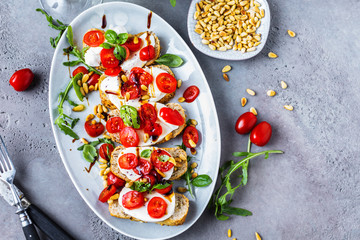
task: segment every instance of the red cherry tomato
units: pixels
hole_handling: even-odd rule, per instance
[[[198,87],[193,85],[193,86],[188,87],[185,91],[184,90],[183,97],[184,97],[186,102],[190,103],[194,101],[198,96],[200,92],[199,88]]]
[[[113,50],[114,52],[114,48],[109,49],[105,49],[105,48],[101,50],[100,55],[101,62],[103,66],[103,67],[108,68],[113,68],[118,66],[120,62],[119,61],[114,55]]]
[[[90,77],[87,83],[88,83],[89,86],[92,86],[90,85],[95,86],[98,82],[100,77],[101,76],[95,73],[93,73]]]
[[[105,38],[103,32],[99,30],[94,30],[86,33],[83,38],[83,42],[89,46],[92,47],[97,47],[105,41]]]
[[[162,176],[155,170],[154,169],[152,170],[151,171],[149,175],[150,176],[154,176],[154,177],[156,180],[156,182],[160,182],[162,180]]]
[[[171,93],[175,92],[177,85],[177,81],[173,76],[168,73],[160,73],[156,78],[156,84],[160,91],[164,93]]]
[[[165,200],[160,197],[153,197],[149,202],[147,208],[147,210],[149,214],[152,218],[160,218],[164,216],[166,212],[167,206],[167,204]]]
[[[148,160],[141,158],[140,157],[138,164],[138,166],[137,167],[133,169],[136,174],[141,175],[145,175],[149,174],[152,169],[152,165]]]
[[[147,179],[147,183],[148,181],[151,185],[152,186],[156,184],[158,180],[157,179],[152,173],[154,172],[158,175],[156,171],[155,170],[151,170],[151,174],[147,175],[144,175],[143,178]],[[160,178],[161,178],[161,177],[159,174]]]
[[[139,143],[139,137],[136,131],[131,127],[124,127],[120,132],[120,141],[124,147],[128,148],[129,147],[136,147]]]
[[[111,144],[103,144],[99,149],[99,153],[100,157],[104,159],[109,161],[111,157],[111,153],[113,152],[114,148]]]
[[[105,128],[103,124],[100,122],[95,123],[97,124],[92,124],[92,121],[88,121],[86,122],[85,123],[85,129],[87,133],[90,137],[96,137],[100,135],[104,132]]]
[[[106,130],[110,133],[117,133],[121,131],[121,129],[125,127],[125,126],[121,117],[111,117],[106,123]]]
[[[151,136],[155,137],[159,137],[162,133],[162,128],[160,124],[156,123],[147,122],[144,129],[145,130],[143,131]]]
[[[123,46],[125,45],[131,52],[135,52],[139,50],[141,48],[142,44],[142,39],[137,37],[136,38],[137,40],[135,41],[135,37],[130,37],[132,38],[128,38],[128,39],[124,45]]]
[[[166,172],[170,170],[174,165],[174,164],[168,161],[163,162],[159,159],[161,159],[161,156],[166,156],[171,157],[171,155],[167,152],[163,150],[159,149],[153,151],[150,158],[153,165],[162,172]]]
[[[33,80],[34,76],[33,72],[28,68],[27,68],[16,71],[13,75],[12,75],[9,81],[10,85],[17,91],[23,91],[27,89],[29,87]]]
[[[272,133],[272,129],[270,124],[265,121],[264,121],[255,126],[255,128],[251,131],[250,136],[250,141],[256,145],[261,147],[266,145],[269,141],[271,137]]]
[[[172,189],[173,184],[171,184],[171,185],[163,189],[155,189],[155,191],[161,194],[165,194],[171,191]]]
[[[78,67],[73,71],[72,75],[73,77],[78,73],[80,72],[84,74],[88,74],[89,72],[84,66],[80,66]]]
[[[122,204],[125,208],[130,210],[139,208],[143,206],[145,202],[143,193],[142,193],[135,191],[130,191],[123,195],[122,200]]]
[[[114,76],[112,77],[117,76],[118,76],[122,70],[120,66],[117,66],[113,68],[108,68],[105,70],[105,74],[109,76]]]
[[[142,61],[147,61],[151,60],[155,58],[155,48],[151,45],[149,45],[145,47],[140,50],[140,54],[139,54],[141,62]]]
[[[131,169],[135,168],[138,164],[138,159],[136,155],[132,153],[126,153],[121,156],[118,161],[121,168],[126,169]]]
[[[122,47],[125,49],[126,53],[125,59],[123,60],[127,60],[128,59],[130,55],[130,51],[128,47],[123,45]]]
[[[192,126],[187,126],[183,134],[183,141],[184,145],[188,148],[192,148],[192,147],[189,142],[189,140],[191,140],[196,144],[197,144],[199,139],[199,135],[197,130],[196,128]]]
[[[109,185],[113,185],[117,188],[123,187],[124,186],[126,182],[123,180],[119,178],[114,174],[112,172],[108,172],[110,173],[107,176],[107,184]]]
[[[108,201],[109,200],[111,196],[115,194],[117,189],[116,188],[114,185],[110,185],[104,189],[100,194],[98,200],[104,203]]]
[[[257,117],[252,113],[250,112],[246,112],[239,116],[239,117],[236,122],[235,127],[236,132],[240,134],[246,134],[250,132],[254,127],[257,121]]]
[[[145,122],[155,123],[157,119],[157,115],[155,107],[152,104],[146,103],[140,107],[140,111],[141,113],[140,118],[142,122],[147,123]]]
[[[182,116],[177,110],[166,107],[164,107],[160,109],[160,117],[162,117],[165,121],[166,122],[173,125],[180,126],[184,124],[185,122],[184,118]]]
[[[128,81],[123,84],[122,83],[121,89],[121,93],[123,97],[125,97],[127,92],[128,93],[130,94],[129,100],[130,98],[130,100],[138,98],[140,94],[140,91],[138,85],[130,81]]]
[[[141,83],[139,84],[144,85],[148,86],[151,83],[153,82],[153,76],[149,73],[144,70],[144,69],[137,67],[133,67],[135,68],[132,68],[129,76],[129,80],[135,83]]]

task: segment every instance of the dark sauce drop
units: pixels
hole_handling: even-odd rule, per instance
[[[103,29],[106,28],[107,24],[106,15],[104,14],[102,18],[102,24],[101,28]]]
[[[156,141],[159,137],[159,136],[154,135],[152,136],[151,137],[152,141]]]
[[[73,139],[72,142],[73,143],[78,139]]]
[[[151,10],[149,14],[148,13],[147,27],[149,30],[151,26],[152,12]]]
[[[95,164],[96,161],[94,161],[90,164],[89,168],[84,167],[86,168],[85,169],[89,174],[92,168]]]

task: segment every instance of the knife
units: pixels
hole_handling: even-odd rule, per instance
[[[15,188],[19,194],[21,201],[22,206],[26,209],[32,220],[37,227],[43,232],[52,240],[75,240],[44,213],[37,207],[33,204],[32,204],[25,198],[23,193],[15,186]],[[7,202],[12,206],[14,206],[14,202],[12,194],[10,189],[6,183],[0,180],[0,196],[4,198],[6,202]]]

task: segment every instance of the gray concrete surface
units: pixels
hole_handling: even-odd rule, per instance
[[[360,0],[339,1],[291,0],[269,1],[272,13],[272,26],[268,42],[263,52],[251,60],[240,62],[230,62],[213,59],[193,50],[203,68],[213,92],[220,119],[222,139],[222,162],[232,158],[231,152],[245,149],[246,138],[235,133],[233,127],[237,117],[251,106],[257,107],[260,120],[266,120],[272,124],[274,132],[271,142],[266,148],[283,149],[286,153],[281,156],[272,156],[267,160],[257,159],[250,164],[250,176],[248,185],[236,194],[234,204],[252,210],[254,215],[250,217],[234,217],[224,222],[217,221],[209,212],[205,212],[195,225],[176,239],[226,239],[227,228],[232,228],[236,239],[255,239],[254,232],[259,232],[264,240],[281,239],[360,239],[360,214],[359,135],[360,125],[360,87],[358,78],[360,62],[360,14]],[[18,170],[17,181],[30,200],[39,206],[78,239],[127,239],[108,227],[89,209],[72,184],[60,159],[51,130],[48,108],[48,79],[53,52],[48,39],[56,33],[48,28],[44,17],[34,10],[39,6],[38,1],[0,1],[0,74],[2,79],[0,84],[0,134],[4,137]],[[186,17],[190,0],[179,0],[175,9],[165,0],[133,1],[154,10],[174,27],[190,45],[186,28]],[[0,239],[23,239],[19,221],[13,208],[0,199]],[[32,68],[37,78],[28,91],[17,93],[8,85],[8,80],[14,71],[26,67]],[[245,88],[253,88],[258,94],[254,97],[248,97],[249,102],[245,109],[240,107],[240,98],[246,95]],[[220,71],[225,64],[233,65],[233,69],[229,74],[230,82],[223,81]],[[274,89],[279,93],[273,98],[266,97],[267,89]],[[281,108],[285,104],[292,104],[295,109],[292,113]],[[277,53],[279,58],[270,60],[266,55],[270,51]],[[286,34],[288,28],[299,34],[293,39]],[[279,83],[283,79],[290,87],[282,91]]]

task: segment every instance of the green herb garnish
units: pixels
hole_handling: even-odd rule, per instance
[[[115,57],[119,60],[122,60],[126,58],[126,51],[124,47],[119,45],[116,45],[113,52]]]
[[[159,157],[158,155],[158,160],[162,162],[166,162],[169,161],[170,157],[166,155],[160,155]]]
[[[199,175],[191,181],[191,184],[196,187],[204,187],[208,186],[212,183],[212,179],[207,175],[205,174],[201,174],[203,175]]]
[[[84,96],[82,94],[80,90],[80,86],[77,83],[78,81],[82,79],[83,75],[84,74],[80,72],[78,73],[72,78],[72,82],[75,92],[77,96],[80,101],[83,101]]]
[[[125,125],[131,127],[135,127],[133,128],[137,129],[140,127],[140,124],[137,109],[133,107],[128,105],[125,105],[120,108],[120,116],[124,122]]]
[[[90,142],[87,144],[85,144],[77,148],[77,150],[82,151],[84,149],[85,145],[90,145],[94,147],[95,147],[100,144],[102,143],[106,143],[111,144],[114,148],[115,146],[115,145],[113,141],[109,139],[105,138],[98,138],[98,140],[91,142]]]
[[[152,187],[151,188],[151,183],[147,182],[145,182],[135,181],[131,187],[129,187],[133,190],[140,192],[151,192],[155,189],[164,189],[172,184],[172,182],[165,182],[156,184]]]
[[[87,144],[86,144],[83,149],[83,152],[82,153],[85,160],[89,162],[93,162],[98,158],[98,154],[96,148],[94,146]]]
[[[174,7],[176,6],[176,0],[170,0],[171,5]]]
[[[156,62],[160,64],[161,64],[165,65],[169,67],[173,67],[173,68],[181,66],[183,64],[183,60],[178,56],[173,54],[165,54],[163,55],[154,61]]]
[[[142,151],[140,155],[140,157],[145,158],[150,158],[152,151],[151,149],[146,149]]]

